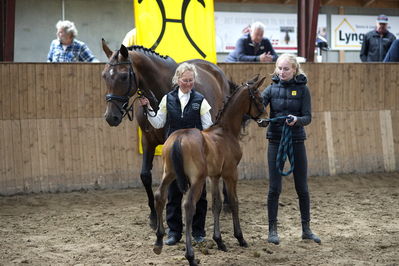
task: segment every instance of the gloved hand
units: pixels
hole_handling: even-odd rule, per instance
[[[259,127],[267,127],[269,125],[269,121],[266,119],[259,119],[256,121]]]

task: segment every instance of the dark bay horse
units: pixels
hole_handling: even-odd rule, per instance
[[[103,49],[109,60],[104,69],[102,75],[107,87],[107,93],[106,97],[107,105],[106,111],[104,115],[106,120],[110,126],[118,126],[121,122],[124,116],[129,113],[129,99],[138,92],[148,98],[152,107],[156,108],[164,95],[172,89],[172,78],[178,65],[172,58],[166,56],[162,56],[152,50],[139,46],[134,46],[127,48],[122,45],[119,50],[113,51],[108,47],[104,40],[102,40]],[[142,106],[137,106],[136,113],[136,117],[139,125],[143,133],[142,143],[143,151],[143,157],[140,176],[148,197],[148,204],[150,208],[150,226],[155,229],[156,225],[156,212],[154,206],[154,198],[152,188],[152,171],[154,155],[156,146],[165,142],[165,135],[162,129],[155,129],[149,124]],[[218,111],[222,108],[224,99],[230,94],[230,84],[221,69],[214,64],[203,60],[190,60],[186,61],[196,66],[198,73],[198,81],[194,86],[195,89],[204,95],[212,108],[211,111],[212,120],[214,122]]]
[[[191,237],[192,223],[197,201],[199,200],[207,176],[210,176],[212,196],[212,208],[214,220],[214,230],[213,237],[220,250],[226,251],[226,247],[222,240],[219,223],[219,219],[222,205],[219,187],[219,178],[222,177],[225,182],[233,218],[234,234],[240,245],[246,247],[248,243],[244,240],[239,221],[238,204],[236,189],[238,177],[237,167],[242,157],[242,151],[239,143],[242,119],[245,113],[255,120],[266,112],[258,89],[264,81],[265,77],[259,80],[257,75],[255,78],[240,86],[231,96],[220,113],[214,125],[203,131],[196,129],[184,129],[178,130],[171,134],[164,144],[162,153],[163,165],[163,174],[161,182],[155,194],[155,205],[158,219],[156,233],[157,239],[154,245],[154,252],[159,255],[162,251],[164,234],[163,217],[163,211],[167,197],[167,189],[172,181],[176,178],[180,191],[185,194],[183,205],[185,210],[186,240],[186,251],[185,256],[191,265],[196,265]]]

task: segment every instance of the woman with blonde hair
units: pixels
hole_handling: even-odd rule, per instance
[[[196,128],[203,130],[211,126],[212,122],[210,111],[211,107],[203,95],[195,90],[195,83],[198,83],[197,77],[198,77],[195,65],[187,63],[183,63],[178,66],[172,79],[174,89],[163,97],[160,103],[158,112],[149,111],[148,120],[154,128],[165,128],[166,138],[176,130],[186,128]],[[169,229],[168,233],[168,237],[164,244],[168,245],[174,245],[181,240],[183,226],[181,204],[183,194],[180,192],[175,179],[169,187],[168,194],[168,202],[166,206],[166,218]],[[196,212],[193,218],[192,231],[194,242],[203,242],[205,239],[205,222],[207,209],[206,190],[205,184],[201,196],[196,206]],[[142,106],[146,105],[150,111],[152,109],[146,97],[139,99]]]
[[[307,86],[307,78],[300,66],[295,55],[289,54],[283,54],[276,60],[276,67],[272,77],[273,83],[264,90],[262,94],[265,106],[270,105],[270,118],[283,117],[288,117],[287,119],[270,124],[267,131],[267,138],[269,142],[268,149],[269,183],[269,190],[267,199],[267,203],[269,227],[268,242],[278,245],[280,241],[277,231],[277,223],[278,203],[282,185],[282,176],[279,169],[276,165],[277,156],[278,152],[284,124],[290,127],[292,131],[294,165],[293,172],[295,187],[298,196],[302,227],[302,239],[310,239],[317,243],[321,242],[320,238],[312,233],[309,225],[310,219],[310,200],[307,181],[307,161],[306,150],[304,142],[306,138],[304,126],[310,124],[312,118],[311,111],[311,98],[309,90]]]

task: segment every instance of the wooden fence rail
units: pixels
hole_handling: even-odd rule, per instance
[[[139,175],[142,156],[138,152],[137,124],[126,120],[118,127],[110,128],[103,118],[105,85],[101,78],[102,64],[0,63],[0,195],[21,193],[66,191],[95,188],[124,188],[141,185]],[[310,175],[332,175],[342,173],[386,171],[399,171],[399,64],[341,64],[325,63],[319,64],[304,64],[304,70],[308,75],[313,107],[313,121],[307,128],[308,137],[307,146]],[[251,123],[242,142],[244,156],[240,164],[240,178],[267,178],[266,150],[265,130]],[[273,64],[222,64],[218,64],[233,81],[242,82],[258,73],[269,77],[274,68]],[[154,162],[154,184],[161,173],[159,155]]]

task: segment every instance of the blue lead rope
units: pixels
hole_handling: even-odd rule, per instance
[[[292,128],[285,123],[285,120],[290,117],[286,116],[278,116],[280,117],[271,118],[267,120],[272,123],[277,122],[284,119],[284,123],[281,137],[280,141],[277,155],[276,160],[276,166],[279,172],[282,176],[287,176],[289,175],[293,172],[294,168],[294,157],[292,139]],[[284,166],[287,159],[287,157],[288,157],[290,164],[290,168],[287,172],[283,172]]]

